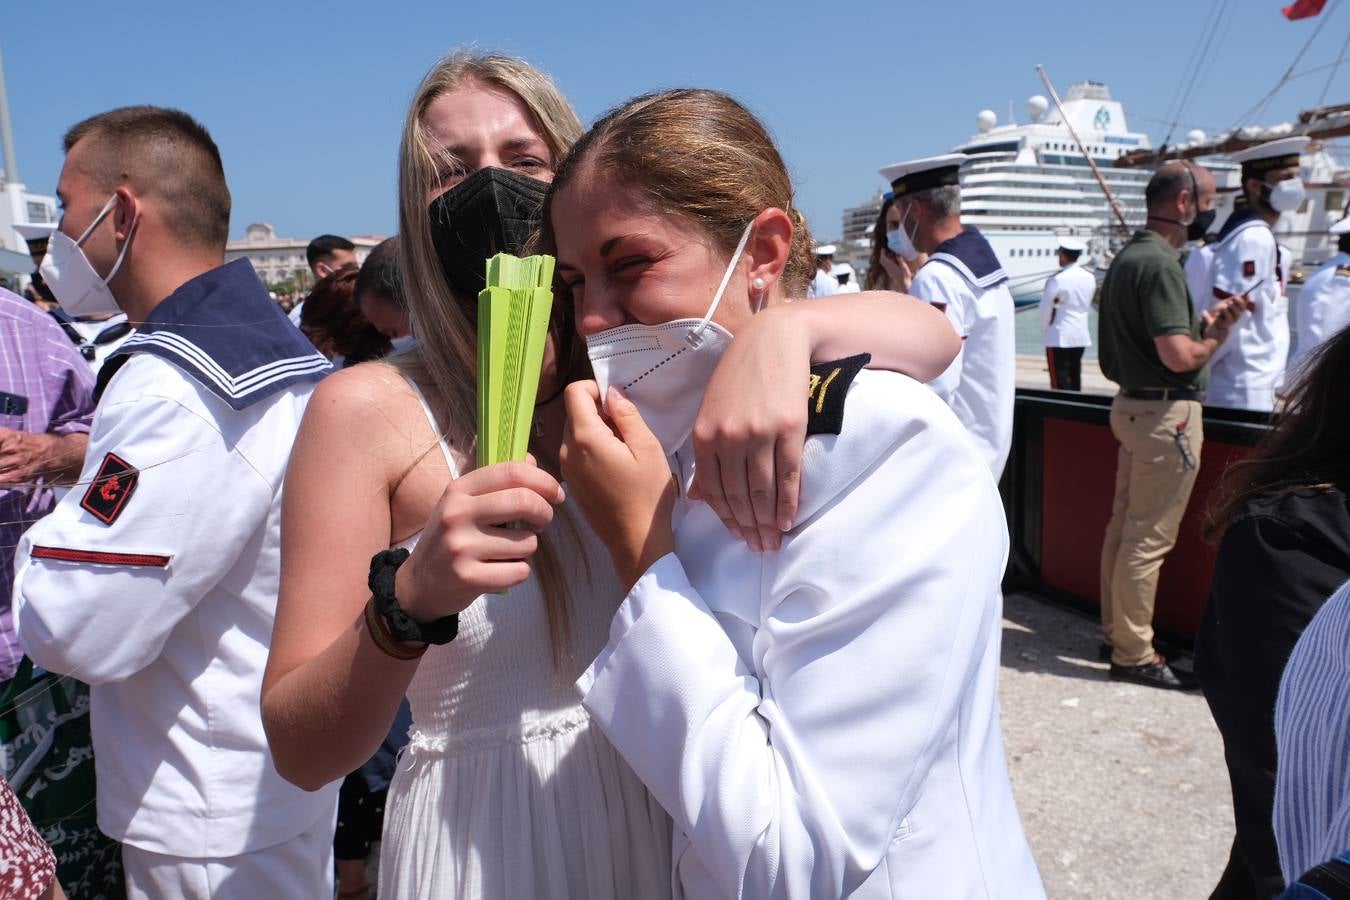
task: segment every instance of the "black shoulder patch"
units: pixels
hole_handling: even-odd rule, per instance
[[[835,361],[812,365],[808,398],[808,413],[807,434],[841,434],[845,400],[849,386],[858,373],[871,361],[871,354],[864,353]]]
[[[98,472],[80,503],[81,507],[109,526],[120,516],[136,487],[139,475],[138,470],[113,453],[107,453]]]

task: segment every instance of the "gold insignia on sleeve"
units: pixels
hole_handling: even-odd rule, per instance
[[[807,434],[841,434],[844,405],[849,386],[858,373],[872,360],[870,354],[861,354],[851,357],[812,366],[808,392],[808,413]]]

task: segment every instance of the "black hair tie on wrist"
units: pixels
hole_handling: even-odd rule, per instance
[[[407,614],[399,605],[395,595],[395,578],[397,570],[411,555],[407,549],[400,548],[378,552],[372,559],[368,583],[373,599],[376,611],[388,626],[391,636],[400,641],[442,645],[453,641],[458,632],[458,614],[451,614],[426,623],[420,623]]]

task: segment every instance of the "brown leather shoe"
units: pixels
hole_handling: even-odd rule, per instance
[[[1194,676],[1178,672],[1168,665],[1166,659],[1159,654],[1156,654],[1151,662],[1136,666],[1124,666],[1111,663],[1109,675],[1111,680],[1133,683],[1163,689],[1189,691],[1198,689],[1198,683]]]

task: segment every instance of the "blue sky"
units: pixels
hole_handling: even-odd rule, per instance
[[[1228,7],[1218,31],[1223,51],[1202,74],[1179,136],[1192,126],[1217,131],[1231,125],[1278,81],[1319,21],[1286,22],[1279,11],[1288,0],[1135,0],[1131,3],[1085,2],[769,3],[687,2],[663,5],[610,2],[565,3],[255,2],[204,4],[154,1],[117,4],[7,3],[0,35],[22,179],[33,191],[52,193],[60,169],[60,134],[82,117],[131,102],[178,106],[200,118],[220,144],[234,201],[231,235],[238,238],[251,221],[269,221],[284,235],[392,233],[395,226],[395,161],[401,120],[415,83],[440,54],[466,44],[518,54],[552,73],[585,122],[632,94],[661,87],[692,85],[728,90],[747,102],[771,127],[797,180],[799,201],[820,236],[837,235],[841,209],[864,200],[879,187],[878,167],[904,158],[944,152],[973,133],[976,112],[988,106],[1005,121],[1010,100],[1020,120],[1027,96],[1043,91],[1033,66],[1043,62],[1062,93],[1076,80],[1104,81],[1125,105],[1133,127],[1161,141],[1164,117],[1212,9]],[[1350,23],[1350,0],[1330,0],[1328,21],[1298,68],[1322,67],[1344,54]],[[1262,123],[1289,120],[1316,101],[1326,85],[1326,70],[1291,81],[1273,101]],[[1325,102],[1350,102],[1350,61],[1337,69]]]

